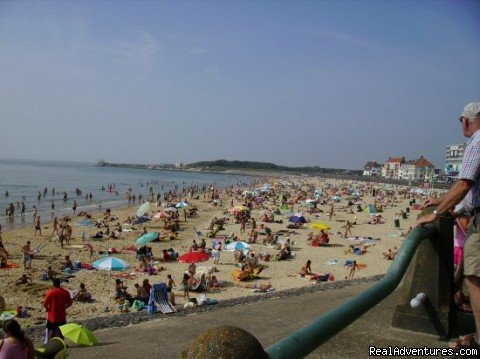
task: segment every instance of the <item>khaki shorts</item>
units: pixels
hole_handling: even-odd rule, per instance
[[[472,217],[468,228],[467,237],[466,241],[464,245],[464,276],[475,276],[480,277],[480,214],[477,213],[474,217]]]

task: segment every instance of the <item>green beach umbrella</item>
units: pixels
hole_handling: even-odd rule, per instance
[[[94,335],[87,329],[81,325],[74,323],[69,323],[64,325],[60,326],[60,329],[63,336],[71,341],[76,344],[91,346],[93,346],[97,341]]]
[[[140,217],[142,216],[149,211],[150,207],[150,202],[146,201],[148,202],[143,203],[138,209],[136,214],[137,214],[138,217]]]

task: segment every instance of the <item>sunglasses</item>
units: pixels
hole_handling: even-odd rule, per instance
[[[465,117],[461,116],[458,118],[458,119],[460,123],[463,123],[463,118]]]

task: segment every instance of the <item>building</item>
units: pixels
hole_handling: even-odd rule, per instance
[[[376,162],[374,161],[368,161],[364,167],[363,174],[363,176],[380,176],[382,171],[382,166]]]
[[[415,160],[404,161],[400,166],[398,170],[398,174],[396,178],[401,180],[410,181],[420,182],[425,181],[429,181],[431,175],[434,170],[434,165],[423,156]]]
[[[430,176],[434,176],[434,172],[435,168],[434,165],[423,156],[420,157],[420,158],[415,161],[415,165],[414,180],[417,181],[428,181],[430,180]]]
[[[451,145],[446,147],[445,164],[445,175],[450,177],[454,177],[458,176],[459,171],[460,171],[464,153],[466,147],[466,143],[460,143],[462,144]]]
[[[415,177],[415,161],[413,160],[408,160],[410,161],[406,161],[400,165],[400,167],[398,171],[398,175],[397,179],[408,181],[413,181]]]
[[[400,171],[400,166],[405,163],[405,158],[403,157],[389,157],[385,164],[383,165],[382,170],[382,176],[386,178],[398,179],[399,169]]]

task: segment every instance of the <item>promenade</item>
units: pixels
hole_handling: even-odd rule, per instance
[[[338,306],[372,285],[373,280],[341,288],[289,296],[229,307],[178,317],[168,317],[122,328],[107,329],[95,332],[100,344],[94,347],[71,347],[70,358],[75,359],[113,357],[117,359],[138,357],[149,358],[178,358],[181,352],[187,349],[192,340],[210,328],[226,325],[234,325],[247,330],[257,337],[265,348],[298,328],[309,323],[318,316]],[[393,313],[398,297],[398,290],[350,326],[322,346],[308,357],[315,358],[325,357],[332,358],[367,358],[370,344],[379,347],[395,346],[418,347],[446,347],[446,343],[435,336],[395,329],[390,326]]]

